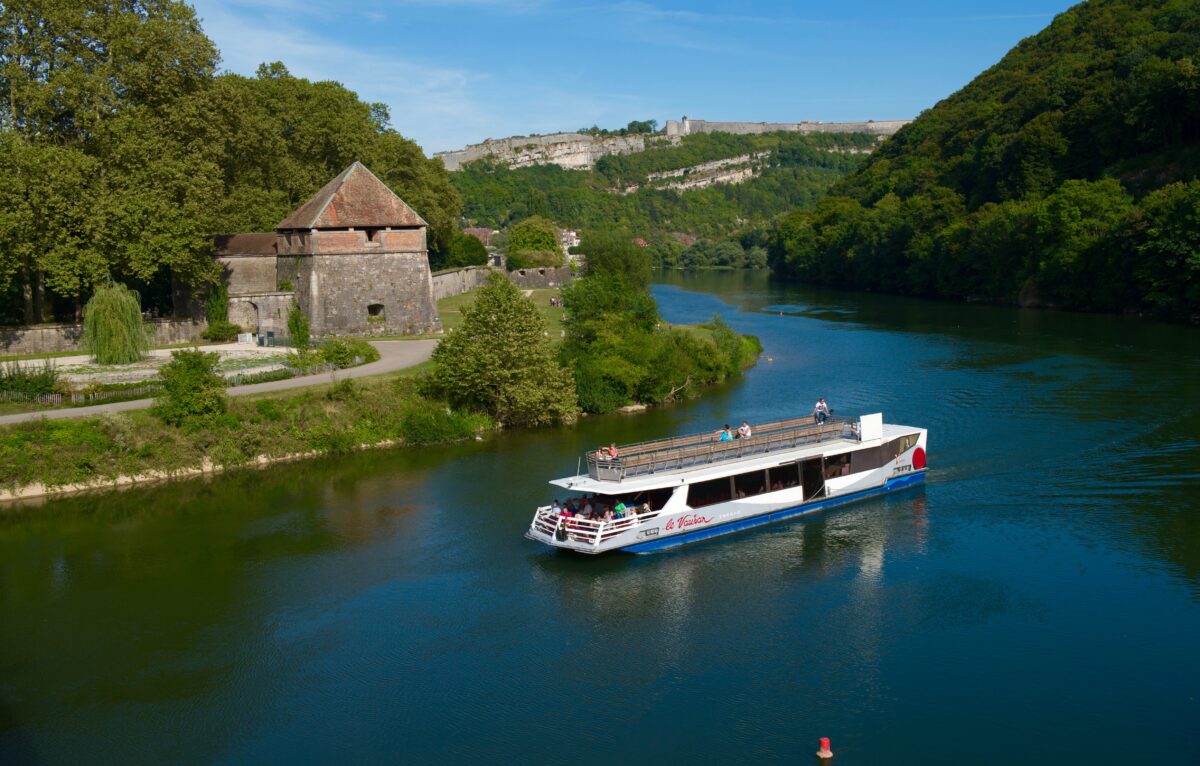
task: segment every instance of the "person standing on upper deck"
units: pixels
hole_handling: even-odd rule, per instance
[[[813,412],[814,421],[819,424],[825,422],[831,414],[831,411],[822,396],[818,401],[814,407]]]

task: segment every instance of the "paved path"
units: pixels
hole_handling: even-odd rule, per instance
[[[410,340],[406,341],[375,341],[371,343],[381,352],[381,359],[375,362],[336,372],[240,386],[227,389],[228,395],[237,396],[299,388],[323,384],[342,379],[385,374],[414,366],[429,359],[438,341],[434,340]],[[82,417],[110,412],[117,412],[149,408],[155,399],[141,399],[82,407],[54,409],[0,416],[0,425],[44,418],[57,419]]]

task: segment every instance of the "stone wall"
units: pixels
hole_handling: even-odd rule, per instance
[[[444,270],[433,273],[432,278],[432,288],[435,302],[449,297],[467,292],[486,283],[489,275],[494,271],[488,267],[478,266],[471,266],[459,269]]]
[[[82,326],[77,324],[55,324],[30,327],[10,327],[0,328],[0,354],[35,354],[74,351],[81,351]],[[152,321],[152,345],[161,345],[200,341],[200,334],[208,327],[204,319],[161,319]]]
[[[665,129],[666,135],[676,137],[697,133],[721,132],[735,134],[754,134],[780,131],[810,133],[849,133],[856,132],[882,136],[890,136],[912,120],[891,120],[856,122],[819,122],[809,121],[793,123],[739,122],[714,122],[684,118],[680,121],[668,120]]]
[[[370,253],[319,254],[305,257],[296,297],[309,317],[312,335],[347,334],[377,335],[430,333],[440,331],[433,296],[431,277],[426,252]]]
[[[239,326],[246,332],[264,333],[271,332],[280,337],[288,336],[287,321],[291,308],[296,299],[293,291],[272,291],[256,294],[229,296],[228,303],[228,321]]]
[[[551,288],[560,287],[572,281],[573,275],[569,266],[561,266],[559,267],[548,267],[521,269],[514,270],[508,273],[509,279],[520,288],[528,289],[535,288]]]

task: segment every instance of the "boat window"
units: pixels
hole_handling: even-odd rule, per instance
[[[693,508],[697,508],[728,501],[732,498],[730,476],[693,484],[688,487],[688,505]]]
[[[891,458],[890,445],[881,445],[881,446],[862,449],[851,452],[851,464],[850,473],[856,473],[877,469]]]
[[[918,443],[919,434],[909,434],[892,441],[892,448],[888,453],[894,458],[906,452]]]
[[[739,498],[748,497],[760,494],[766,491],[766,472],[763,470],[759,470],[734,476],[734,483],[735,497]]]
[[[844,453],[839,455],[831,456],[825,458],[825,463],[824,478],[828,479],[850,474],[850,453]]]
[[[800,482],[800,478],[799,467],[797,463],[789,463],[789,464],[773,467],[769,469],[769,485],[770,491],[774,491],[799,486]]]
[[[665,488],[647,491],[645,494],[645,502],[649,502],[652,510],[661,510],[674,492],[674,488]]]

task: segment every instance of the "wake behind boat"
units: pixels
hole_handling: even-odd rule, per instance
[[[525,537],[554,547],[594,554],[614,550],[647,553],[749,528],[919,484],[925,479],[927,430],[883,423],[880,412],[855,419],[831,417],[819,423],[808,417],[758,425],[750,437],[717,442],[711,434],[660,439],[586,454],[587,473],[549,482],[575,495],[561,506],[557,503],[538,508]]]

